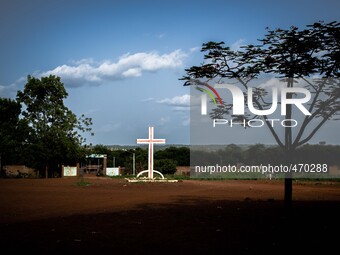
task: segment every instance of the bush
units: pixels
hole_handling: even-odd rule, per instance
[[[176,171],[176,165],[177,167],[176,161],[169,159],[160,159],[155,161],[155,170],[159,171],[163,174],[174,174]]]

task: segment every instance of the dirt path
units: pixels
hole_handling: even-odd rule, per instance
[[[65,178],[47,179],[0,179],[0,206],[1,246],[4,251],[10,252],[23,250],[44,254],[85,254],[186,254],[190,251],[199,254],[212,254],[222,247],[233,254],[248,251],[252,252],[286,248],[287,237],[284,233],[300,237],[288,242],[289,246],[293,242],[306,251],[305,242],[314,242],[313,252],[317,247],[325,249],[335,237],[330,234],[332,229],[339,230],[340,200],[340,185],[336,183],[295,183],[293,192],[294,202],[293,210],[289,213],[283,210],[283,183],[279,181],[233,181],[207,181],[187,180],[176,183],[129,183],[122,179],[114,179],[93,177],[82,179]],[[81,186],[85,182],[89,182],[89,186]]]

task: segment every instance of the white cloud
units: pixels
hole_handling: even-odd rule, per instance
[[[107,60],[101,63],[96,63],[91,59],[84,59],[77,61],[72,65],[62,65],[57,67],[52,70],[42,72],[37,76],[47,76],[52,74],[61,77],[63,81],[67,81],[69,86],[80,86],[86,84],[96,84],[98,85],[108,80],[116,80],[141,76],[145,72],[155,72],[162,69],[175,68],[183,65],[183,60],[187,55],[179,49],[169,53],[160,55],[158,52],[143,52],[132,54],[128,53],[123,55],[115,62]]]
[[[282,82],[280,82],[280,80],[276,78],[273,78],[266,80],[257,87],[259,87],[264,89],[269,88],[275,87],[277,88],[281,88],[282,86]]]
[[[200,49],[200,47],[196,46],[198,47],[194,47],[190,48],[190,53],[199,51]]]
[[[176,96],[172,98],[167,98],[157,101],[158,103],[172,105],[172,106],[176,106],[189,107],[190,103],[190,96],[189,94],[185,94],[181,96]]]
[[[22,77],[17,80],[9,85],[0,85],[0,97],[7,98],[15,98],[16,95],[18,90],[21,89],[21,88],[26,81],[26,78],[24,77]]]
[[[77,60],[72,60],[70,61],[71,63],[76,65],[87,64],[93,64],[95,63],[93,59],[91,58],[83,58],[85,59]]]
[[[124,76],[125,77],[138,77],[142,75],[142,73],[141,68],[131,68],[121,74]]]
[[[245,41],[245,40],[241,38],[242,39],[240,39],[233,43],[230,47],[231,50],[236,51],[241,49],[240,47],[244,45]]]

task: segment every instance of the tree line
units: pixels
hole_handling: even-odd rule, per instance
[[[137,173],[148,168],[148,152],[147,148],[139,147],[131,149],[124,149],[112,150],[107,146],[99,144],[101,145],[96,145],[88,151],[94,154],[107,154],[107,167],[120,167],[124,168],[125,174],[133,174],[133,164],[135,164],[135,169],[136,173]],[[154,156],[154,168],[163,173],[164,174],[175,174],[177,166],[190,166],[190,149],[187,147],[179,147],[171,146],[165,149],[156,149]],[[135,160],[132,159],[134,155]]]
[[[223,149],[209,152],[197,150],[191,152],[191,160],[197,165],[206,165],[210,163],[214,165],[217,163],[221,165],[236,165],[240,164],[251,165],[258,165],[265,164],[278,165],[282,164],[282,160],[285,156],[284,152],[279,146],[275,145],[267,146],[263,144],[259,144],[251,145],[246,148],[233,144],[229,144]],[[297,148],[294,155],[292,155],[291,162],[297,163],[316,164],[326,164],[330,166],[340,166],[340,145],[306,144],[298,148]]]

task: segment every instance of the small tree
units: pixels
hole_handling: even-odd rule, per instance
[[[177,165],[175,161],[170,159],[160,159],[155,161],[155,169],[156,169],[162,173],[165,174],[174,174],[176,171],[177,170],[176,165]]]
[[[260,41],[259,45],[247,45],[235,51],[225,46],[223,42],[212,42],[204,43],[201,51],[206,53],[204,57],[206,63],[186,69],[186,75],[180,79],[186,81],[184,85],[198,85],[212,81],[216,83],[223,83],[228,79],[238,80],[239,87],[243,90],[247,101],[247,92],[251,82],[265,74],[271,74],[284,80],[287,88],[295,87],[295,79],[303,79],[307,84],[307,88],[313,95],[308,109],[311,114],[305,116],[294,138],[290,123],[284,129],[284,138],[280,136],[270,124],[266,115],[260,116],[248,112],[243,116],[233,116],[234,120],[246,119],[246,120],[262,118],[276,142],[286,154],[286,161],[290,161],[295,152],[296,148],[308,142],[328,120],[335,119],[340,110],[340,90],[339,81],[333,78],[339,78],[340,54],[340,23],[336,22],[325,23],[321,21],[307,26],[301,30],[294,26],[289,29],[267,29],[268,33]],[[269,108],[270,104],[266,102],[265,97],[267,93],[263,88],[256,87],[253,91],[252,103],[260,110],[265,110]],[[292,198],[292,176],[287,174],[285,180],[285,205],[290,208]],[[224,103],[215,109],[212,115],[217,116],[230,115],[231,104]],[[293,109],[291,104],[286,104],[286,119],[292,119]],[[287,100],[297,97],[292,93],[287,93]],[[306,78],[313,76],[320,78],[312,81]]]
[[[53,170],[62,164],[69,162],[75,163],[80,156],[81,151],[81,145],[86,141],[79,132],[90,132],[92,122],[90,118],[87,118],[83,115],[79,118],[63,104],[68,95],[64,86],[59,77],[51,75],[48,77],[42,77],[41,80],[28,75],[26,86],[23,91],[18,91],[16,100],[24,106],[24,111],[22,112],[23,118],[29,125],[31,129],[30,141],[27,150],[28,157],[33,165],[39,169],[45,169],[45,177],[48,177],[49,169]]]

